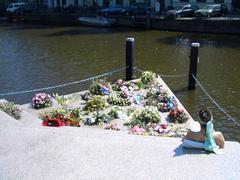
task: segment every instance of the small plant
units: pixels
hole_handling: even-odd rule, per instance
[[[4,111],[4,112],[13,117],[16,119],[20,119],[21,115],[20,117],[20,112],[21,112],[17,105],[12,102],[3,102],[5,103],[0,103],[0,110]]]
[[[104,99],[102,99],[104,98],[98,95],[94,95],[96,96],[93,96],[93,98],[88,100],[86,105],[85,108],[87,110],[91,112],[93,111],[97,111],[102,110],[106,108],[106,103]]]
[[[161,117],[159,112],[158,109],[152,106],[147,106],[142,110],[138,110],[135,112],[134,113],[131,121],[126,124],[131,127],[137,126],[136,125],[140,127],[145,128],[147,127],[149,123],[157,123],[161,122]]]
[[[176,108],[171,110],[170,109],[169,115],[168,115],[170,119],[173,123],[184,123],[188,120],[188,116],[187,115],[184,111],[179,109],[180,108]]]
[[[142,73],[141,78],[140,78],[142,83],[146,85],[149,84],[154,84],[156,81],[156,74],[150,71],[146,71]]]
[[[52,106],[52,97],[48,94],[41,92],[43,93],[36,93],[34,97],[32,99],[32,104],[33,108],[38,109]]]
[[[118,93],[112,93],[107,100],[109,104],[117,105],[122,106],[127,106],[131,105],[131,102],[129,98],[124,98]]]

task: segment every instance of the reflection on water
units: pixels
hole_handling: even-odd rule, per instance
[[[228,113],[239,121],[240,117],[239,109],[240,107],[239,103],[240,95],[239,91],[240,77],[239,69],[240,63],[240,37],[232,35],[193,34],[189,33],[136,30],[124,28],[115,29],[101,28],[77,27],[64,27],[32,25],[12,25],[6,24],[0,26],[0,93],[11,91],[17,91],[56,85],[85,78],[120,67],[124,66],[125,60],[125,38],[133,36],[136,40],[136,65],[143,69],[151,70],[163,74],[188,74],[188,60],[190,45],[193,41],[201,43],[200,54],[200,62],[198,68],[198,77],[204,86],[213,97]],[[204,105],[209,106],[213,111],[216,128],[222,131],[231,140],[240,140],[238,128],[221,113],[211,102],[205,94],[198,88],[193,91],[186,91],[187,81],[187,77],[180,77],[176,78],[166,78],[164,79],[173,90],[195,119],[197,116],[197,112]],[[69,93],[85,89],[89,84],[85,84],[77,85],[55,90],[49,92]],[[24,103],[30,101],[33,93],[4,98],[20,103]],[[123,76],[123,73],[117,76]]]

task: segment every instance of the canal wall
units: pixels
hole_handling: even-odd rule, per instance
[[[184,18],[173,20],[164,20],[155,18],[151,18],[151,28],[155,29],[173,31],[194,32],[214,33],[235,34],[240,34],[240,18],[208,18],[204,19],[190,18]]]
[[[115,18],[116,22],[115,26],[136,27],[172,31],[194,32],[209,33],[235,34],[240,34],[240,18],[188,18],[166,19],[158,16],[154,16],[146,18],[145,16],[134,17],[126,16],[114,16],[109,18]],[[63,14],[48,14],[36,15],[32,14],[34,15],[30,15],[12,16],[8,17],[10,21],[18,22],[19,21],[30,22],[51,23],[69,25],[82,25],[78,20],[79,15]]]

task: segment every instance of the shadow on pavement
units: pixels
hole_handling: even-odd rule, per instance
[[[179,145],[178,147],[174,149],[174,153],[175,153],[173,157],[176,157],[188,154],[192,154],[190,155],[195,154],[210,154],[210,152],[206,152],[206,151],[201,149],[187,148],[183,148],[182,145]]]

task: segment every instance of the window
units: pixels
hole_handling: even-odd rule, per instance
[[[116,4],[123,4],[123,0],[116,0]]]
[[[224,3],[224,0],[214,0],[214,3]]]
[[[206,0],[197,0],[197,2],[206,2]]]
[[[189,2],[189,0],[180,0],[180,2]]]

